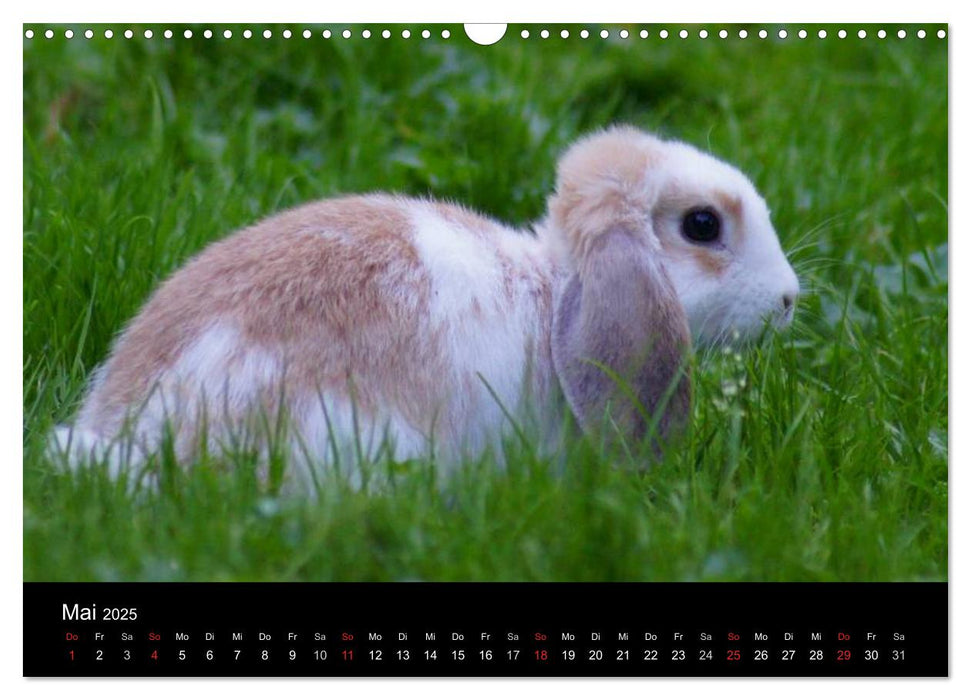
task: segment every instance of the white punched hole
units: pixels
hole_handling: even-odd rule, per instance
[[[209,29],[205,29],[203,33],[204,38],[209,39],[213,38],[213,31]]]
[[[882,39],[886,38],[887,34],[885,30],[881,29],[877,32],[877,34],[878,38]]]
[[[842,39],[846,39],[847,34],[846,30],[840,29],[837,34],[838,38]]]
[[[659,33],[659,38],[664,39],[668,38],[668,30],[664,29],[661,29]]]
[[[25,32],[25,38],[29,39],[33,39],[34,35],[34,34],[33,30],[29,29],[28,28]]]
[[[191,39],[193,35],[192,31],[188,29],[186,29],[183,34],[184,38],[187,39]]]
[[[69,29],[65,31],[65,37],[68,39],[72,39],[74,35],[74,31]]]
[[[568,30],[565,29],[560,31],[560,37],[563,39],[568,39],[570,35]]]
[[[243,31],[243,37],[244,39],[248,39],[252,37],[252,31],[248,29],[247,29]]]
[[[703,29],[699,31],[699,37],[702,39],[706,39],[709,35],[707,30]]]
[[[283,38],[285,39],[289,39],[292,37],[292,33],[290,29],[285,29],[282,33]]]
[[[548,30],[547,29],[543,29],[542,31],[541,29],[540,35],[542,39],[546,39],[549,38],[550,34]]]
[[[820,29],[817,34],[818,38],[823,39],[827,38],[827,33],[825,29]]]
[[[165,30],[164,33],[164,38],[169,39],[173,38],[173,32],[170,30]]]
[[[858,31],[858,37],[861,39],[865,39],[867,36],[867,32],[862,29]]]
[[[626,39],[629,37],[629,33],[627,29],[622,29],[619,34],[620,38],[622,39]]]
[[[603,39],[607,39],[609,36],[609,31],[605,29],[600,31],[600,37]]]
[[[53,30],[47,29],[44,34],[45,38],[49,39],[53,39],[54,34]]]
[[[109,39],[113,38],[113,31],[110,29],[108,29],[104,31],[104,38]]]
[[[371,31],[366,29],[362,31],[362,38],[367,39],[371,38]]]
[[[719,31],[718,36],[723,40],[728,38],[728,31],[724,29],[723,29]]]
[[[496,24],[472,23],[464,25],[464,29],[467,36],[475,43],[484,46],[493,45],[502,39],[506,32],[507,28],[507,24]]]
[[[590,34],[588,30],[584,29],[580,31],[580,36],[583,40],[588,38]]]
[[[231,39],[233,35],[232,31],[227,29],[228,30],[224,30],[223,35],[224,39]]]
[[[946,34],[947,35],[945,30],[942,29],[937,31],[937,38],[942,39],[946,38]]]
[[[529,31],[525,29],[523,31],[522,29],[520,36],[524,39],[528,39],[530,35]]]
[[[642,29],[639,34],[640,38],[644,39],[648,38],[649,34],[648,30],[644,29]]]
[[[765,39],[769,36],[767,30],[763,29],[758,32],[759,39]]]
[[[305,29],[302,33],[303,39],[307,39],[311,38],[312,34],[312,33],[309,29]]]
[[[747,38],[748,34],[747,30],[743,29],[741,29],[738,34],[739,38],[743,39]]]
[[[325,39],[329,39],[332,35],[330,29],[326,29],[322,31],[322,37]]]
[[[428,30],[426,29],[421,32],[422,39],[429,39],[432,33]]]
[[[347,39],[351,38],[352,34],[351,30],[347,29],[344,29],[342,33],[342,38]]]
[[[263,31],[262,35],[264,39],[268,39],[272,38],[272,34],[271,30],[268,29]]]
[[[146,29],[143,34],[144,38],[149,39],[153,38],[153,33],[151,29]]]
[[[803,39],[807,38],[808,34],[806,30],[802,29],[798,31],[798,38]]]
[[[441,31],[441,37],[444,39],[449,39],[451,35],[450,30],[446,29]]]
[[[391,38],[391,31],[386,29],[382,31],[382,38],[387,39]]]
[[[917,31],[917,35],[919,39],[924,39],[926,36],[926,31],[922,29]]]
[[[85,30],[84,35],[85,39],[89,39],[93,38],[94,34],[95,33],[91,29]]]
[[[680,30],[679,35],[681,39],[687,39],[688,37],[688,31],[684,29]]]
[[[788,36],[788,32],[784,29],[780,29],[778,33],[779,40],[780,39],[786,39]]]

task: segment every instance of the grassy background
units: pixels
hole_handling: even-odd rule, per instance
[[[496,47],[476,47],[453,25],[450,39],[381,39],[376,25],[371,39],[283,39],[277,26],[273,38],[213,38],[174,38],[136,39],[79,37],[24,41],[24,567],[27,580],[859,580],[946,579],[947,568],[947,43],[934,37],[878,40],[835,37],[779,40],[668,38],[618,40],[537,38],[522,41],[515,26]],[[774,222],[806,288],[793,330],[741,355],[719,354],[699,359],[694,420],[683,445],[647,474],[614,469],[608,456],[578,438],[559,459],[542,459],[528,444],[510,443],[506,472],[484,459],[435,488],[427,464],[373,465],[393,475],[391,487],[369,494],[332,486],[318,498],[287,495],[254,475],[258,466],[249,455],[169,474],[162,489],[132,493],[95,470],[65,475],[43,456],[44,437],[54,423],[72,417],[89,373],[104,358],[112,338],[165,276],[208,242],[281,208],[340,192],[390,190],[456,200],[520,226],[542,216],[558,152],[581,132],[623,120],[709,149],[749,173],[774,210]]]

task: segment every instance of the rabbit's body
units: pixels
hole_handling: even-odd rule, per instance
[[[119,337],[107,362],[97,371],[74,429],[60,428],[55,442],[78,458],[112,450],[120,433],[129,435],[136,450],[150,453],[171,429],[178,458],[187,460],[204,441],[212,448],[285,421],[301,454],[320,464],[345,454],[369,457],[388,449],[398,460],[433,453],[448,460],[493,444],[512,420],[547,431],[562,425],[564,399],[585,431],[610,427],[637,438],[654,429],[662,437],[688,414],[688,382],[682,362],[692,339],[717,340],[733,329],[751,334],[767,320],[787,324],[798,285],[773,232],[764,203],[740,172],[683,144],[663,142],[631,129],[614,129],[579,142],[561,161],[556,192],[536,232],[514,230],[455,205],[383,195],[355,196],[322,201],[279,214],[210,246],[167,280]],[[617,392],[617,375],[631,387]]]
[[[75,438],[92,443],[119,434],[127,421],[141,449],[153,450],[169,423],[178,455],[185,457],[198,447],[202,428],[213,447],[234,431],[273,426],[282,405],[288,422],[312,455],[327,456],[335,445],[372,455],[391,446],[397,459],[427,454],[431,446],[450,458],[463,449],[476,452],[499,434],[505,410],[522,417],[525,406],[545,402],[555,380],[549,355],[549,323],[555,274],[552,258],[538,237],[509,229],[454,205],[382,195],[330,199],[284,212],[210,246],[166,281],[121,336],[110,359],[97,375],[79,418]]]

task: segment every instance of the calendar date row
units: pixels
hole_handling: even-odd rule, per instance
[[[592,663],[637,661],[651,663],[666,661],[675,663],[693,661],[704,663],[720,660],[729,664],[750,661],[756,663],[772,661],[821,663],[828,661],[848,663],[854,660],[904,662],[908,651],[904,647],[855,649],[851,648],[656,648],[516,648],[390,648],[258,647],[248,648],[216,647],[174,647],[126,647],[68,648],[67,654],[70,661],[175,662],[243,662],[311,661],[318,663],[406,663],[416,661],[425,663],[474,661]]]

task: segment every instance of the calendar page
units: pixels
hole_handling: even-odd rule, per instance
[[[948,24],[293,24],[23,24],[23,462],[24,676],[948,676]]]

